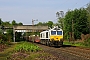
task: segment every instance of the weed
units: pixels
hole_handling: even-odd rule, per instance
[[[27,42],[20,42],[20,44],[17,44],[15,48],[15,51],[19,52],[19,51],[24,52],[27,51],[25,52],[30,51],[31,51],[31,52],[40,50],[42,49],[37,46],[31,43]]]

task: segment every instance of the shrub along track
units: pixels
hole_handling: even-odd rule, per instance
[[[54,47],[50,47],[43,45],[38,44],[38,46],[40,46],[44,51],[49,53],[55,56],[57,58],[54,60],[90,60],[90,49],[82,48],[69,46],[63,46],[58,48]]]

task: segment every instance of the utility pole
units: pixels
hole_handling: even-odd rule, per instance
[[[72,34],[72,40],[74,44],[74,31],[73,20],[72,21],[72,31],[71,36]]]
[[[38,19],[34,20],[32,18],[32,27],[34,27],[34,21],[38,21]],[[31,31],[34,32],[34,29]]]
[[[34,21],[38,21],[38,18],[37,20],[33,20],[32,18],[32,25],[34,25]]]

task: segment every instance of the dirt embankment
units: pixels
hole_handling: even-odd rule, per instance
[[[0,44],[0,52],[4,51],[4,50],[7,46],[4,44]]]

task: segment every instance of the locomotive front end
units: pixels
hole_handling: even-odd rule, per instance
[[[62,46],[63,44],[63,31],[61,30],[55,30],[51,31],[50,41],[51,41],[53,45],[58,46]]]

